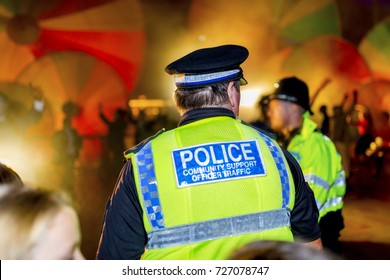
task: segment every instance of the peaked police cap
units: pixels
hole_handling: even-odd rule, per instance
[[[236,45],[223,45],[215,47],[199,49],[184,56],[168,65],[164,70],[169,74],[174,75],[175,82],[178,87],[199,87],[212,84],[236,80],[240,80],[240,84],[244,85],[248,83],[243,76],[243,72],[240,66],[247,58],[249,54],[248,50],[245,47]]]

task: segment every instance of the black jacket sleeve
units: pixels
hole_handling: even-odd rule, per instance
[[[305,180],[301,169],[298,163],[290,153],[286,149],[282,148],[284,154],[289,165],[293,178],[295,186],[295,205],[291,212],[291,227],[295,240],[299,242],[310,242],[321,237],[321,231],[318,223],[319,213],[314,196],[313,192]]]
[[[108,201],[106,207],[101,231],[101,235],[97,253],[97,259],[112,259],[116,260],[120,259],[135,260],[140,258],[144,251],[147,240],[147,235],[144,229],[143,218],[143,212],[138,199],[131,162],[129,160],[123,167],[111,197]]]

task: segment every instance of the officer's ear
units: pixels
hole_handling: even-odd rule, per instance
[[[233,104],[237,94],[237,90],[234,86],[234,81],[233,83],[232,81],[228,83],[227,93],[229,98],[230,103],[232,107],[235,105]]]
[[[235,86],[234,82],[232,81],[230,81],[228,85],[227,92],[229,99],[230,105],[232,110],[235,114],[237,117],[239,112],[240,98],[240,93]]]
[[[299,105],[297,104],[288,102],[287,104],[288,104],[289,109],[289,113],[292,114],[299,116],[303,115],[304,114],[306,110]]]

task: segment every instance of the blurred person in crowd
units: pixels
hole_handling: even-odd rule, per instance
[[[147,120],[147,116],[144,108],[138,111],[140,112],[139,113],[136,122],[136,129],[135,142],[138,143],[139,143],[146,138],[152,135],[151,133],[150,135],[149,123]]]
[[[298,243],[294,242],[290,242],[269,240],[264,240],[262,241],[256,241],[248,244],[237,250],[233,252],[229,259],[232,260],[325,260],[338,259],[339,257],[329,252],[325,252],[324,250],[318,250],[314,248]]]
[[[369,162],[367,162],[371,172],[376,178],[380,177],[383,170],[384,162],[389,154],[390,148],[390,132],[389,113],[385,111],[381,111],[378,115],[375,123],[376,127],[373,126],[370,134],[366,133],[366,141],[370,141],[369,143],[365,143],[366,148],[364,152],[364,158]],[[364,146],[360,148],[362,150]]]
[[[104,162],[107,169],[104,171],[109,173],[117,177],[123,165],[123,153],[126,149],[125,142],[126,130],[129,124],[132,120],[131,115],[124,109],[118,108],[115,112],[113,120],[109,120],[103,112],[103,108],[101,104],[99,107],[99,115],[102,121],[106,124],[108,128],[107,141],[107,154],[108,160]]]
[[[319,223],[321,228],[323,246],[337,253],[341,253],[341,245],[338,239],[340,235],[340,231],[344,228],[343,217],[341,212],[343,207],[343,199],[346,189],[345,174],[341,164],[341,158],[332,141],[326,136],[317,130],[317,124],[309,118],[312,113],[309,103],[309,91],[305,82],[294,76],[283,78],[275,84],[275,91],[269,97],[270,101],[269,106],[269,116],[271,129],[281,134],[280,143],[292,154],[299,163],[302,169],[305,179],[313,190],[320,215]]]
[[[260,115],[258,119],[250,123],[252,126],[256,126],[255,127],[265,131],[271,132],[271,130],[269,126],[269,121],[267,112],[268,110],[268,105],[269,101],[268,99],[268,95],[263,95],[260,99],[257,104],[257,106],[260,112]]]
[[[364,160],[365,157],[366,159],[366,152],[374,138],[373,137],[374,124],[373,122],[372,115],[368,108],[364,108],[358,113],[358,117],[354,124],[357,126],[358,130],[360,136],[358,138],[356,142],[355,151],[355,156],[360,160]]]
[[[167,117],[166,113],[165,115],[160,109],[158,114],[153,116],[148,115],[146,109],[141,109],[139,112],[137,119],[135,123],[136,127],[136,134],[135,139],[137,144],[141,142],[145,139],[153,135],[160,130],[165,127],[165,126],[168,122]]]
[[[68,205],[64,199],[51,192],[24,187],[10,192],[0,199],[0,227],[2,230],[0,237],[0,259],[5,260],[63,260],[84,259],[80,249],[81,236],[78,216],[76,212],[72,207]]]
[[[374,131],[373,133],[375,137],[380,137],[385,141],[390,141],[390,116],[389,112],[385,111],[381,111],[379,115],[378,122],[378,127],[374,129]]]
[[[345,108],[349,95],[346,93],[343,98],[341,103],[333,107],[333,115],[332,119],[333,127],[330,138],[331,138],[335,145],[337,150],[340,154],[342,159],[342,163],[345,173],[347,182],[351,175],[350,168],[350,161],[353,154],[353,149],[358,138],[359,134],[356,126],[353,124],[352,117],[357,100],[358,92],[354,90],[351,104],[346,108]]]
[[[80,107],[77,104],[70,100],[69,100],[65,102],[62,107],[62,111],[64,114],[64,119],[71,119],[77,115],[78,115],[80,111]]]
[[[323,134],[328,136],[330,129],[330,118],[327,112],[327,106],[325,105],[321,105],[319,110],[320,112],[323,116],[320,129]],[[325,78],[320,84],[318,88],[314,91],[311,98],[309,95],[310,102],[309,100],[310,107],[313,107],[313,105],[315,101],[326,86],[331,82],[331,78]]]
[[[377,149],[375,153],[376,159],[376,169],[375,176],[379,178],[382,172],[385,160],[389,154],[390,150],[390,114],[385,111],[381,111],[379,117],[379,122],[378,120],[379,125],[377,129],[374,129],[373,135],[374,137]]]
[[[240,100],[240,86],[246,84],[240,64],[250,55],[245,47],[234,45],[224,45],[216,47],[196,50],[166,66],[166,72],[174,76],[176,87],[174,99],[181,118],[178,128],[167,131],[162,130],[124,153],[128,160],[123,168],[111,197],[106,206],[97,255],[98,259],[227,259],[233,250],[253,241],[266,239],[301,242],[317,248],[322,248],[318,220],[318,213],[313,193],[305,181],[300,167],[290,154],[266,134],[257,130],[238,119]]]
[[[320,129],[321,133],[327,136],[329,136],[330,130],[330,118],[327,111],[327,107],[326,105],[322,105],[319,110],[320,112],[323,116],[321,124],[321,128]]]
[[[82,147],[82,138],[76,129],[72,127],[71,118],[66,117],[63,122],[63,128],[60,130],[55,132],[52,137],[52,141],[54,149],[54,161],[60,169],[61,174],[60,178],[61,178],[62,189],[66,191],[73,196],[74,194],[74,182],[75,164],[79,157],[80,151]]]
[[[135,130],[135,143],[139,143],[148,137],[152,136],[163,128],[168,129],[174,128],[177,126],[177,122],[170,119],[169,116],[168,108],[163,106],[159,107],[140,108],[136,118],[134,118]]]

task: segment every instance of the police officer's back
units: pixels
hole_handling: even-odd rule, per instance
[[[240,95],[240,85],[246,84],[240,64],[248,57],[247,48],[234,45],[227,45],[197,50],[168,65],[166,71],[174,76],[177,88],[174,97],[181,119],[178,128],[160,133],[124,153],[128,160],[122,171],[117,185],[107,205],[97,259],[214,259],[226,259],[236,249],[250,242],[265,239],[304,242],[319,246],[320,231],[317,221],[318,213],[312,192],[305,182],[297,162],[270,137],[243,123],[238,119]]]

